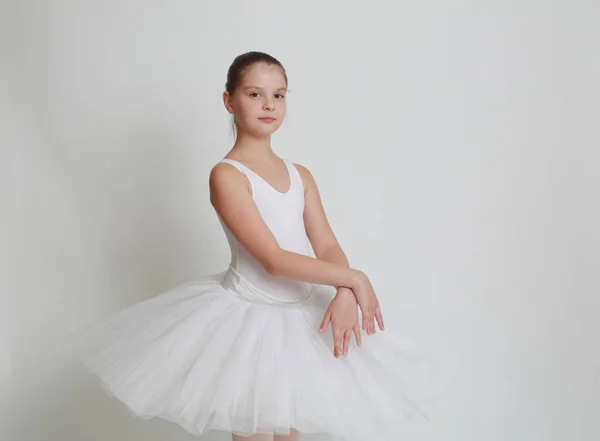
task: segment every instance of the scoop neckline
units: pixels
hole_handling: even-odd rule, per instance
[[[288,162],[286,158],[281,158],[282,162],[283,161],[287,171],[289,183],[287,190],[284,193],[276,189],[276,188],[260,175],[251,169],[251,168],[239,161],[231,158],[224,158],[224,159],[236,162],[242,166],[253,174],[262,181],[275,192],[281,195],[287,195],[291,190],[293,185],[293,181]]]

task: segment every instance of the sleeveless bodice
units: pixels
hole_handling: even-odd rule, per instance
[[[231,159],[221,160],[230,164],[246,175],[251,185],[253,198],[263,220],[275,237],[280,247],[285,250],[309,256],[313,256],[303,220],[304,204],[304,188],[300,174],[292,162],[286,159],[283,160],[288,171],[290,186],[286,192],[279,192],[260,176],[241,163]],[[280,304],[294,303],[304,300],[310,296],[312,284],[269,274],[264,268],[242,245],[219,217],[231,249],[231,261],[222,283],[224,287],[233,291],[244,299],[257,302]]]

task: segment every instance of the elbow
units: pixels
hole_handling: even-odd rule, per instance
[[[266,255],[264,259],[263,266],[267,272],[269,274],[273,276],[281,276],[282,249],[278,248],[270,252]]]

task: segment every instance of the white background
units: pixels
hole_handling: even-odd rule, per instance
[[[134,419],[85,375],[69,347],[68,334],[88,322],[182,282],[224,269],[230,256],[227,242],[208,199],[208,172],[230,148],[229,119],[220,99],[228,66],[237,54],[251,50],[266,51],[281,60],[289,74],[288,118],[273,140],[274,151],[308,167],[317,178],[331,222],[352,264],[369,274],[390,318],[404,317],[408,328],[445,338],[456,370],[433,421],[411,425],[396,439],[459,441],[591,441],[599,439],[598,407],[600,356],[598,313],[600,216],[598,188],[600,75],[600,10],[596,1],[395,2],[391,1],[70,1],[3,1],[1,11],[0,193],[1,198],[0,439],[8,441],[84,441],[192,440],[192,436],[167,421]]]

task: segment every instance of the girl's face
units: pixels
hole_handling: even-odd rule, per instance
[[[223,97],[225,105],[230,114],[234,114],[239,131],[258,137],[269,136],[281,126],[286,112],[286,100],[287,86],[285,78],[279,66],[260,62],[252,65],[245,72],[238,87],[231,97],[226,91]]]

